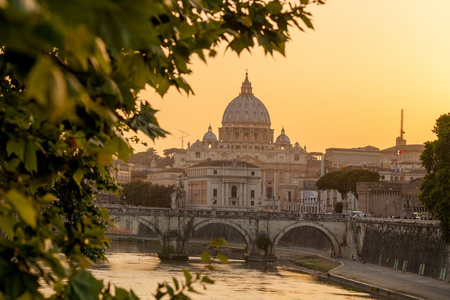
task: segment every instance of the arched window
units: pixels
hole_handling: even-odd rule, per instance
[[[237,188],[236,186],[232,186],[231,189],[231,197],[236,198],[237,196]]]

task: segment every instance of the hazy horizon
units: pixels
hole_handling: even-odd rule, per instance
[[[152,92],[142,93],[141,98],[149,101],[155,109],[161,110],[156,115],[161,127],[173,134],[166,138],[147,143],[162,155],[162,150],[173,147],[181,148],[181,130],[191,134],[183,140],[185,146],[202,138],[210,125],[217,136],[225,108],[239,93],[247,68],[254,95],[264,103],[269,113],[275,138],[279,135],[283,126],[292,144],[298,142],[310,152],[323,152],[327,148],[351,148],[371,145],[383,149],[394,146],[396,137],[400,135],[400,111],[404,109],[404,137],[408,144],[421,144],[436,137],[431,131],[438,116],[450,112],[450,39],[448,35],[450,20],[446,14],[450,9],[450,1],[439,0],[428,3],[416,0],[379,1],[349,0],[339,2],[330,0],[325,6],[312,6],[315,30],[300,31],[292,29],[291,40],[287,45],[286,56],[265,57],[261,49],[255,49],[253,54],[243,53],[240,57],[222,48],[218,55],[205,64],[198,59],[192,65],[193,75],[186,77],[196,94],[188,97],[172,89],[163,99]],[[138,152],[146,150],[144,146],[135,146]]]

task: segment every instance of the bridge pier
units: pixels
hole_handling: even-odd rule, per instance
[[[160,259],[177,260],[188,260],[188,254],[185,250],[185,242],[179,230],[170,230],[165,234],[163,235],[162,240],[162,247],[160,252],[158,252],[158,256]]]
[[[273,262],[277,260],[277,258],[274,254],[273,248],[273,242],[265,231],[260,231],[257,236],[255,240],[250,246],[250,254],[246,257],[246,261],[255,262]]]

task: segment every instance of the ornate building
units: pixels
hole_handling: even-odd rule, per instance
[[[233,210],[259,210],[262,204],[260,201],[261,197],[261,174],[260,169],[256,166],[247,162],[237,161],[207,160],[193,166],[189,167],[186,180],[187,185],[186,198],[186,204],[181,207],[201,209],[204,208],[210,209]]]
[[[242,85],[240,94],[229,103],[224,112],[222,120],[222,127],[218,128],[219,138],[213,133],[211,125],[201,141],[199,140],[192,144],[188,143],[187,149],[176,154],[174,167],[188,167],[206,160],[233,160],[244,161],[258,166],[261,170],[261,202],[265,203],[269,200],[275,201],[283,196],[280,190],[281,184],[296,183],[304,179],[313,177],[320,178],[320,167],[314,155],[310,154],[297,141],[293,146],[283,127],[279,136],[274,140],[274,131],[271,127],[271,123],[269,113],[262,101],[254,96],[247,73]],[[275,209],[283,209],[281,204]]]

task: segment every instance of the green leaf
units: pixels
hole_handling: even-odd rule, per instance
[[[253,23],[251,18],[247,16],[242,16],[238,18],[238,22],[242,23],[245,26],[249,28],[252,26],[252,22]]]
[[[6,195],[7,200],[14,208],[18,213],[23,221],[34,229],[36,228],[37,219],[37,213],[33,204],[28,198],[20,193],[14,189],[11,189]]]
[[[211,240],[211,245],[220,246],[225,246],[226,244],[226,240],[222,238],[216,238],[218,239]]]
[[[56,198],[55,196],[49,193],[48,193],[43,196],[36,199],[36,202],[42,205],[44,205],[52,203]]]
[[[186,280],[186,282],[191,282],[192,278],[192,274],[187,270],[185,270],[183,271],[184,275],[184,276]]]
[[[16,223],[17,225],[18,220],[11,215],[7,215],[9,214],[5,215],[0,215],[0,226],[1,230],[5,233],[10,240],[13,240],[15,235],[14,234],[14,227]]]
[[[178,290],[179,288],[179,284],[177,279],[176,278],[172,278],[174,283],[175,289]]]
[[[218,253],[217,256],[217,257],[222,264],[227,264],[228,262],[228,258],[223,254],[222,253]]]
[[[7,143],[6,147],[7,153],[8,157],[9,156],[13,153],[17,155],[22,161],[24,160],[25,146],[25,140],[21,139],[17,140],[13,139],[10,139]]]
[[[48,56],[41,56],[40,58],[33,68],[28,77],[26,93],[27,97],[31,99],[35,99],[45,110],[48,122],[56,122],[66,113],[67,103],[66,104],[67,96],[67,86],[65,77],[61,69],[54,64]]]
[[[205,250],[201,255],[201,260],[205,263],[209,263],[211,262],[211,258],[208,252]]]
[[[65,297],[69,299],[97,300],[99,299],[98,295],[103,287],[103,280],[97,280],[88,272],[84,270],[78,270],[75,275],[70,278],[68,286]]]
[[[214,282],[215,281],[206,276],[205,275],[202,279],[202,282],[210,284],[213,284]]]
[[[36,146],[30,141],[29,140],[26,144],[25,151],[25,167],[27,171],[32,172],[37,172],[38,168],[36,151],[38,150]]]
[[[79,168],[74,172],[73,177],[74,181],[80,186],[81,185],[81,181],[82,181],[84,177],[84,173],[83,169]]]

